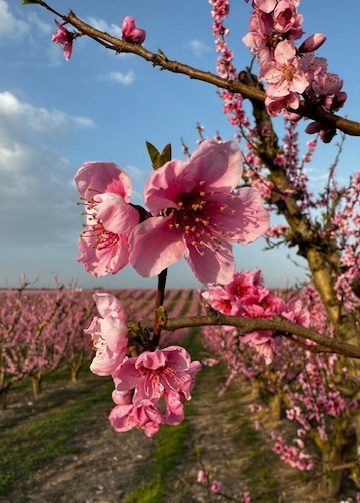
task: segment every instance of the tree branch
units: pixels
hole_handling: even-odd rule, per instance
[[[334,353],[349,357],[360,359],[360,348],[354,345],[350,344],[319,334],[313,330],[294,323],[283,317],[277,316],[272,319],[233,317],[216,312],[205,316],[170,318],[166,320],[163,329],[171,331],[181,328],[208,326],[231,326],[240,328],[242,336],[248,333],[260,330],[270,330],[276,332],[278,336],[292,334],[306,340],[312,341],[321,346],[320,351],[324,348],[329,349]],[[153,328],[153,321],[147,320],[137,322],[143,328],[150,330]],[[135,322],[130,320],[127,324],[130,328]]]
[[[164,70],[185,75],[194,80],[199,80],[229,91],[236,94],[239,93],[245,98],[255,101],[264,102],[266,97],[264,92],[247,85],[237,80],[230,80],[222,78],[210,72],[206,72],[174,60],[169,60],[161,51],[154,53],[135,43],[126,42],[118,38],[114,37],[91,26],[76,16],[74,12],[70,11],[68,15],[61,15],[45,2],[41,0],[33,0],[33,2],[41,6],[60,17],[64,22],[70,24],[77,29],[80,33],[89,37],[109,49],[113,50],[118,53],[131,53],[140,57]],[[347,134],[354,136],[360,136],[360,123],[342,117],[335,114],[331,114],[320,107],[305,103],[295,111],[300,115],[322,123],[328,127],[338,129]]]

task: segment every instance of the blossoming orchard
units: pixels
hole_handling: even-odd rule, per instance
[[[334,72],[336,61],[328,61],[320,54],[327,34],[307,33],[300,0],[240,0],[240,8],[251,7],[248,33],[237,33],[236,41],[249,49],[249,59],[240,67],[235,66],[236,47],[231,47],[231,0],[209,0],[216,55],[216,71],[212,73],[169,58],[166,47],[151,49],[149,28],[130,15],[112,21],[118,25],[117,37],[71,12],[59,11],[43,0],[23,0],[26,8],[55,24],[51,39],[70,66],[76,63],[73,56],[86,39],[88,52],[95,43],[108,55],[131,54],[158,69],[176,74],[179,79],[192,78],[192,84],[211,87],[219,94],[219,104],[233,129],[233,138],[205,137],[203,125],[198,124],[199,139],[193,152],[182,139],[183,159],[173,158],[172,145],[156,146],[140,137],[137,142],[146,144],[151,170],[143,184],[143,204],[137,204],[130,171],[114,162],[85,159],[74,176],[84,222],[78,236],[78,265],[98,280],[130,267],[142,278],[157,277],[157,289],[145,304],[128,301],[116,291],[81,291],[74,283],[67,289],[58,283],[55,292],[35,295],[27,292],[25,279],[17,291],[8,291],[0,297],[0,392],[4,409],[19,383],[30,379],[35,398],[41,401],[41,384],[47,375],[67,366],[75,383],[85,362],[91,359],[90,370],[100,379],[111,379],[113,408],[108,413],[109,424],[122,439],[140,429],[143,442],[156,442],[168,429],[175,435],[183,427],[198,418],[192,411],[198,396],[207,388],[207,373],[217,373],[219,400],[241,389],[247,392],[246,413],[254,432],[272,452],[274,463],[281,462],[298,482],[276,480],[278,489],[266,489],[256,470],[249,479],[237,479],[237,487],[228,483],[222,459],[210,463],[196,441],[195,473],[179,501],[300,501],[360,502],[360,171],[355,171],[348,180],[335,171],[345,136],[360,136],[360,123],[340,112],[347,99],[343,78]],[[260,270],[249,267],[245,260],[237,271],[233,253],[262,237],[268,248],[292,248],[305,261],[308,280],[295,288],[269,289]],[[307,169],[320,145],[338,142],[338,154],[317,194],[311,189]],[[180,289],[176,300],[166,286],[174,264],[183,260],[202,288],[183,304]],[[170,501],[170,495],[148,496],[145,483],[129,501]],[[303,486],[281,497],[283,485]],[[303,128],[308,138],[305,147],[300,144],[298,129]],[[193,353],[190,339],[203,346]],[[285,132],[281,141],[277,128]]]

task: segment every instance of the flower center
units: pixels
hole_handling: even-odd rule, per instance
[[[281,70],[283,78],[283,80],[290,82],[292,81],[294,76],[296,72],[296,68],[294,65],[290,64],[291,65],[283,65],[281,66]]]
[[[213,249],[220,246],[218,236],[229,237],[229,233],[219,224],[219,218],[214,218],[220,212],[230,212],[232,216],[236,211],[231,209],[228,204],[221,204],[213,197],[216,192],[206,192],[202,189],[206,181],[200,181],[198,189],[190,193],[180,194],[177,201],[178,209],[168,209],[165,213],[172,217],[169,226],[170,229],[181,229],[188,244],[192,246],[202,257],[207,247]]]

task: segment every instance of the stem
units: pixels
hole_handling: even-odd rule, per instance
[[[166,282],[167,276],[167,267],[158,276],[158,287],[157,291],[156,304],[154,325],[154,329],[152,342],[155,347],[158,346],[160,338],[161,331],[164,326],[164,322],[166,325],[166,315],[165,310],[162,314],[159,309],[164,303]],[[164,316],[160,318],[160,313]]]
[[[167,269],[166,267],[158,276],[158,285],[156,303],[156,309],[164,304],[165,293],[165,289],[167,276]]]

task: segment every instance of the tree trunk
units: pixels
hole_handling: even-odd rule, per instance
[[[5,388],[0,390],[0,405],[2,410],[5,410],[7,407],[7,399],[8,389]]]
[[[41,389],[42,377],[36,376],[31,376],[31,382],[33,394],[35,400],[38,400],[41,393]]]
[[[76,366],[71,368],[71,382],[75,384],[76,383],[78,383],[78,379],[80,368],[80,366]]]
[[[280,421],[281,417],[282,398],[280,393],[275,393],[277,394],[272,395],[269,401],[269,416],[271,421],[276,422]]]
[[[339,494],[343,470],[333,470],[333,466],[334,467],[341,464],[342,460],[342,446],[338,447],[335,443],[331,448],[329,452],[323,454],[323,459],[322,457],[324,475],[322,479],[321,485],[321,489],[325,496],[328,497],[336,498]]]

